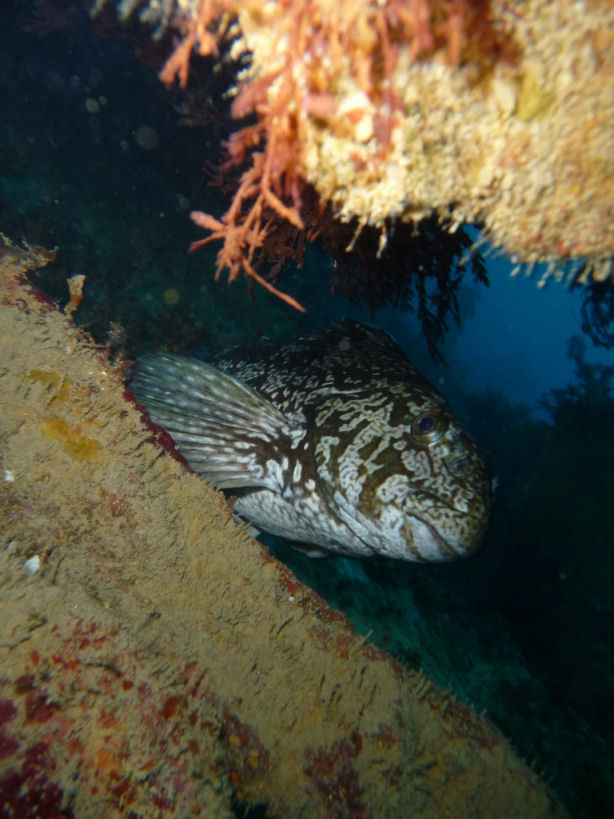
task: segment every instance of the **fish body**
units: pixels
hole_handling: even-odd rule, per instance
[[[313,556],[331,553],[362,557],[376,554],[411,561],[443,561],[467,555],[478,549],[488,523],[491,493],[489,472],[474,440],[450,412],[442,395],[411,364],[387,333],[345,319],[322,332],[283,346],[266,343],[257,350],[231,352],[211,364],[168,354],[147,355],[137,361],[130,386],[137,401],[172,438],[189,465],[235,497],[233,510],[259,528],[288,539]]]

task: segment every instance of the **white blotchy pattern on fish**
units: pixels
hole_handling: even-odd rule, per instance
[[[490,481],[487,468],[473,440],[450,413],[442,396],[410,363],[386,333],[346,320],[320,333],[281,347],[265,342],[261,350],[231,351],[212,366],[168,355],[149,356],[137,364],[131,388],[152,419],[167,430],[190,465],[235,496],[234,510],[260,528],[321,550],[359,556],[377,553],[408,560],[442,560],[473,552],[482,538],[489,517]]]

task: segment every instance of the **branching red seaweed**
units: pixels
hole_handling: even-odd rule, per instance
[[[261,0],[203,0],[176,23],[182,37],[159,76],[166,83],[187,84],[191,54],[216,55],[219,41],[229,30],[228,20],[254,17],[270,29],[268,48],[270,59],[267,69],[249,70],[240,77],[231,111],[236,119],[255,114],[257,121],[234,132],[227,144],[228,166],[251,162],[241,177],[230,208],[221,219],[197,210],[190,215],[195,223],[211,233],[190,245],[193,251],[215,240],[223,243],[217,255],[216,278],[227,268],[231,282],[242,272],[300,311],[301,305],[272,284],[280,265],[264,276],[258,270],[265,257],[287,258],[290,252],[287,243],[277,247],[269,240],[277,225],[286,222],[298,232],[305,230],[302,197],[305,174],[300,160],[307,116],[324,121],[337,107],[335,91],[339,76],[348,64],[359,88],[381,109],[376,130],[384,159],[392,137],[393,115],[403,106],[393,90],[393,73],[401,48],[408,49],[412,61],[443,51],[449,63],[459,63],[468,33],[482,39],[493,54],[500,45],[489,21],[487,0],[422,0],[355,3],[351,0],[332,3],[322,0],[280,0],[278,10]]]

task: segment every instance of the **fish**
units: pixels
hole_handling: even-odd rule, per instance
[[[129,388],[152,422],[169,434],[187,464],[233,498],[232,512],[259,529],[285,539],[310,556],[382,557],[417,562],[440,562],[467,556],[478,550],[488,526],[491,503],[491,482],[489,468],[474,439],[454,416],[440,392],[412,364],[388,333],[346,318],[320,332],[280,345],[264,340],[259,347],[233,349],[208,362],[166,353],[146,354],[136,361]]]

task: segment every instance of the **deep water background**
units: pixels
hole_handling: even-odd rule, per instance
[[[613,500],[614,404],[611,387],[613,356],[579,340],[581,295],[553,282],[540,291],[534,278],[510,278],[511,262],[495,254],[486,260],[491,286],[462,285],[460,328],[451,327],[445,347],[446,367],[432,362],[414,316],[389,308],[372,313],[331,294],[331,260],[320,245],[309,248],[304,270],[286,270],[279,284],[308,308],[301,316],[257,287],[251,298],[244,278],[230,286],[214,280],[215,246],[190,256],[185,249],[200,234],[187,217],[192,207],[221,215],[229,204],[206,168],[220,160],[220,141],[227,137],[229,125],[216,77],[197,102],[206,115],[186,126],[186,99],[163,88],[155,73],[165,45],[152,46],[147,33],[135,24],[120,30],[113,16],[100,19],[93,31],[83,4],[48,0],[34,4],[7,1],[0,34],[0,230],[13,239],[58,248],[56,263],[34,275],[35,284],[61,304],[68,301],[66,277],[86,273],[85,296],[76,319],[114,354],[131,358],[146,350],[164,349],[201,354],[267,335],[284,341],[348,315],[387,329],[445,394],[486,450],[498,480],[492,525],[482,552],[467,562],[438,566],[401,565],[383,561],[309,560],[284,543],[263,536],[270,548],[304,580],[349,617],[359,631],[413,669],[420,666],[443,687],[490,716],[547,779],[575,817],[614,816],[613,762],[614,510]]]

